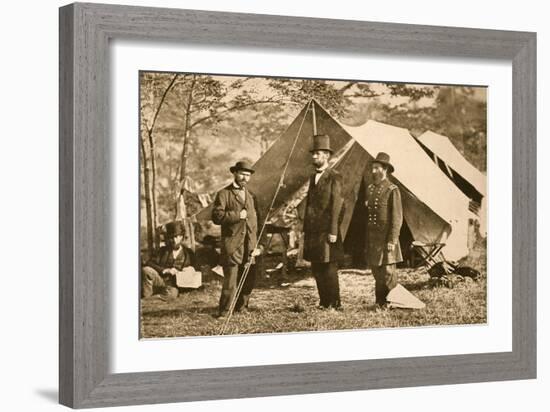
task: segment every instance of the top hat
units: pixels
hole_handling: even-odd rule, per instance
[[[385,165],[388,167],[388,170],[391,174],[394,170],[394,168],[390,162],[390,157],[387,153],[383,152],[379,152],[376,157],[372,162],[373,163],[377,163]]]
[[[332,155],[333,151],[330,146],[330,138],[328,135],[324,134],[313,135],[313,146],[310,152],[313,152],[318,150],[322,150],[330,152]]]
[[[179,235],[183,236],[185,233],[185,229],[181,221],[174,221],[170,222],[165,225],[166,230],[165,235],[166,238],[172,238]]]
[[[234,173],[241,170],[250,172],[252,174],[255,172],[251,165],[248,161],[244,160],[240,161],[239,161],[233,166],[231,166],[229,170],[233,173]]]

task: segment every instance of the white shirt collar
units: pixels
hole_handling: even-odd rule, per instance
[[[320,169],[316,169],[316,172],[314,176],[314,180],[315,184],[317,184],[323,174],[327,169],[329,167],[325,166],[324,168]]]
[[[173,249],[172,252],[173,257],[176,258],[178,254],[179,254],[182,249],[182,246],[181,243],[177,249]]]

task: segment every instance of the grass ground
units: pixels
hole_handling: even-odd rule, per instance
[[[224,334],[242,334],[380,328],[487,323],[485,267],[483,267],[481,279],[475,282],[468,278],[451,288],[433,285],[425,270],[400,269],[399,282],[427,305],[425,309],[415,311],[398,309],[381,312],[374,310],[374,279],[367,271],[351,270],[341,270],[339,274],[343,311],[317,309],[318,296],[314,280],[308,271],[295,271],[289,275],[289,286],[279,288],[277,280],[263,276],[258,281],[251,298],[249,313],[234,313]],[[165,302],[155,298],[142,300],[141,323],[141,337],[147,338],[216,335],[220,333],[223,322],[215,318],[222,283],[214,281],[204,284],[201,289],[182,293],[176,300]]]

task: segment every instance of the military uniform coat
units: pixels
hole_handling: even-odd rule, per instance
[[[343,245],[340,227],[343,218],[344,210],[342,192],[342,177],[336,170],[326,169],[315,184],[315,174],[310,177],[303,227],[304,235],[304,259],[313,262],[323,263],[340,261],[343,257]],[[328,234],[336,235],[338,240],[334,243],[328,243]]]
[[[221,247],[221,264],[224,266],[230,266],[245,263],[248,255],[256,245],[257,242],[258,222],[261,221],[258,215],[258,206],[256,198],[248,189],[244,188],[244,201],[242,198],[239,191],[232,183],[217,193],[213,206],[212,213],[212,219],[215,224],[221,225],[221,234],[222,238]],[[247,209],[247,219],[240,219],[239,216],[242,209]]]
[[[402,261],[402,255],[399,240],[399,235],[403,220],[403,213],[400,192],[397,186],[391,182],[386,178],[377,185],[373,183],[367,186],[367,215],[366,248],[367,263],[371,267],[398,263]],[[388,242],[394,244],[393,252],[387,252],[387,246]]]

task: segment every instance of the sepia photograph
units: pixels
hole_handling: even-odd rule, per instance
[[[178,337],[285,333],[485,324],[487,320],[487,86],[426,84],[384,81],[269,77],[196,73],[141,71],[139,77],[140,219],[140,270],[135,276],[140,285],[140,335],[141,339]]]

